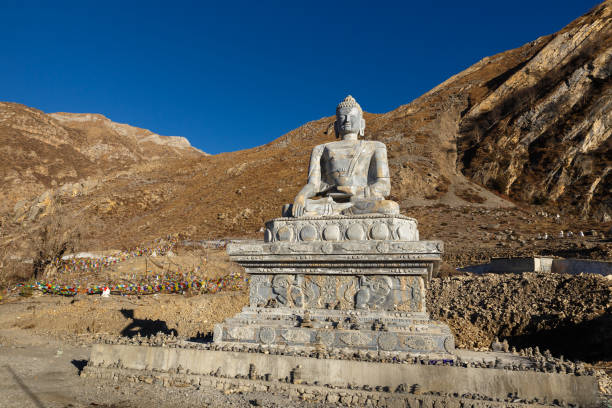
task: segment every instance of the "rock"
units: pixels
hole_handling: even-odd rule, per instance
[[[339,398],[338,394],[329,393],[326,398],[326,402],[331,403],[329,404],[334,404],[338,402],[340,398]]]

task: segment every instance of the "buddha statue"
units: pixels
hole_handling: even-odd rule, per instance
[[[283,216],[291,216],[295,217],[372,214],[399,214],[399,206],[396,202],[384,199],[390,194],[390,181],[386,145],[377,141],[360,140],[359,136],[364,136],[365,124],[362,109],[355,99],[349,95],[337,106],[334,127],[336,137],[340,140],[316,146],[312,152],[309,165],[308,182],[297,195],[292,205],[287,205],[283,210]]]

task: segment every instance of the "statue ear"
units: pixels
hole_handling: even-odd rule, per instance
[[[361,120],[361,124],[359,132],[360,136],[364,136],[365,126],[365,119],[362,118]]]
[[[339,131],[338,127],[338,123],[337,119],[334,123],[334,131],[336,138],[339,138]]]

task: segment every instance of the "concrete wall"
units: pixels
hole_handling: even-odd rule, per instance
[[[568,274],[590,273],[604,275],[612,275],[612,262],[571,259],[556,259],[549,257],[531,257],[527,258],[493,258],[489,264],[471,265],[457,270],[474,273],[510,273],[533,272],[548,272]]]
[[[95,345],[92,351],[90,364],[105,366],[120,362],[123,367],[131,369],[155,369],[165,371],[180,367],[194,374],[207,374],[221,368],[223,374],[230,377],[249,374],[249,364],[254,364],[259,374],[270,374],[273,381],[290,377],[292,370],[301,365],[302,377],[305,381],[346,387],[348,383],[359,385],[388,386],[393,390],[400,384],[420,384],[423,391],[436,391],[461,394],[474,393],[504,399],[511,393],[517,393],[520,398],[547,400],[557,399],[585,406],[593,406],[597,403],[598,393],[596,377],[496,369],[455,367],[414,364],[388,364],[368,362],[271,355],[259,353],[248,353],[172,348],[116,345]]]
[[[554,259],[552,262],[552,266],[551,270],[555,273],[572,274],[586,273],[599,274],[605,276],[612,275],[612,262],[571,259]]]

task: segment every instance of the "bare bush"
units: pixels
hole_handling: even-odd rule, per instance
[[[17,282],[26,281],[32,277],[32,264],[26,262],[28,261],[15,256],[16,253],[14,245],[10,244],[3,244],[0,248],[0,288],[5,288]]]
[[[37,230],[32,236],[30,247],[34,250],[32,274],[36,278],[44,276],[52,272],[52,265],[54,260],[60,258],[68,252],[71,252],[77,249],[80,243],[82,235],[82,225],[72,218],[67,216],[56,213],[41,220],[41,223]]]

